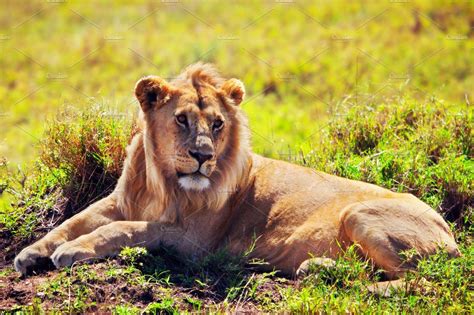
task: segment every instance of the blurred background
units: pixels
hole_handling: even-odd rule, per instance
[[[327,124],[327,119],[356,104],[392,103],[404,98],[419,100],[435,99],[452,104],[472,104],[472,92],[474,85],[473,62],[474,12],[472,1],[237,1],[228,2],[216,1],[114,1],[114,5],[107,1],[14,1],[2,0],[0,16],[0,154],[12,164],[32,161],[36,155],[35,143],[40,139],[48,119],[69,108],[84,108],[98,105],[107,114],[119,116],[133,115],[139,109],[132,93],[134,85],[141,76],[153,74],[172,79],[186,66],[200,60],[215,63],[225,76],[240,78],[246,85],[248,96],[243,106],[250,119],[254,150],[263,154],[277,156],[289,150],[308,150]]]

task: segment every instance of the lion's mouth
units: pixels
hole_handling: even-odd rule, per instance
[[[197,171],[190,173],[177,172],[177,177],[180,178],[187,176],[197,176],[208,177],[202,173],[198,170]]]

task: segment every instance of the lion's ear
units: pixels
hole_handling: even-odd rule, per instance
[[[240,105],[243,100],[245,96],[245,89],[244,84],[239,80],[234,78],[228,80],[223,84],[221,88],[228,97],[232,99],[235,105]]]
[[[163,79],[157,76],[148,76],[139,80],[136,85],[135,90],[135,95],[140,103],[143,112],[147,112],[149,110],[153,108],[158,107],[164,104],[171,98],[172,90],[171,86]]]

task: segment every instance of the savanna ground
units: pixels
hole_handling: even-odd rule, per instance
[[[473,84],[474,7],[470,1],[417,1],[231,2],[140,1],[134,4],[121,0],[112,5],[105,1],[1,1],[0,18],[0,311],[113,312],[117,313],[160,312],[226,312],[239,310],[270,312],[424,312],[473,313],[474,256],[473,235]],[[443,252],[420,262],[418,271],[407,275],[407,285],[386,298],[369,293],[366,288],[382,276],[369,262],[360,261],[350,249],[334,268],[316,270],[302,281],[279,277],[277,273],[256,273],[259,262],[227,255],[225,249],[198,261],[177,256],[170,247],[151,253],[141,248],[125,248],[119,257],[90,264],[86,262],[56,272],[47,261],[42,271],[22,280],[12,268],[14,254],[93,201],[111,192],[120,173],[124,149],[134,131],[133,118],[139,108],[133,97],[133,86],[139,77],[149,74],[173,77],[186,65],[201,60],[215,63],[225,75],[240,78],[246,85],[248,96],[242,106],[251,121],[253,151],[346,177],[367,181],[398,191],[411,192],[438,210],[452,226],[464,256],[449,261]]]

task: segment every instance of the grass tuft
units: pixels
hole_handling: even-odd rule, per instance
[[[40,144],[40,162],[47,168],[51,170],[61,170],[67,179],[62,186],[63,194],[67,200],[65,211],[68,216],[81,210],[92,202],[108,195],[114,188],[121,173],[123,161],[125,157],[125,148],[134,130],[131,120],[112,116],[96,107],[89,111],[80,113],[64,113],[50,124],[43,139]]]

